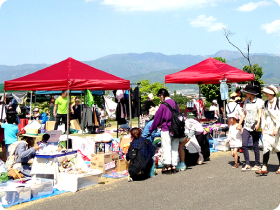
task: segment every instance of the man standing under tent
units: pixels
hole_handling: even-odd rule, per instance
[[[67,96],[67,92],[63,90],[61,96],[57,98],[55,102],[55,106],[53,112],[53,116],[56,117],[56,122],[54,128],[54,130],[57,130],[61,119],[62,119],[62,121],[65,125],[65,133],[67,130],[67,103],[68,99]]]

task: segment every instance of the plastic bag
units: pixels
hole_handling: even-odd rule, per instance
[[[0,173],[4,173],[8,172],[8,170],[5,163],[0,159]]]

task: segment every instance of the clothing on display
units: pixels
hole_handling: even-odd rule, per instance
[[[127,123],[127,112],[124,99],[124,92],[122,90],[118,90],[116,93],[117,105],[117,112],[116,119],[119,125],[122,125]]]
[[[134,110],[134,117],[138,117],[142,114],[141,111],[141,97],[139,87],[135,87],[134,91],[133,92],[133,96],[132,98]]]
[[[106,109],[105,109],[107,112],[109,118],[113,120],[116,119],[116,114],[115,114],[117,107],[117,103],[114,102],[106,96],[104,96],[105,105]]]
[[[1,104],[0,107],[0,122],[5,122],[6,116],[7,106],[3,104]]]
[[[229,95],[228,86],[225,79],[225,81],[220,80],[221,84],[220,83],[220,88],[221,100],[227,100],[229,99]]]

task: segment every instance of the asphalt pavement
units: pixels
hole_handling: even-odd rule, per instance
[[[254,171],[241,172],[241,167],[238,169],[232,169],[233,159],[231,156],[224,156],[215,158],[200,166],[194,166],[183,172],[171,175],[159,175],[146,181],[132,182],[128,182],[124,180],[110,184],[92,188],[87,190],[83,190],[70,195],[53,197],[49,199],[38,202],[21,209],[35,210],[63,210],[96,209],[100,210],[115,209],[131,209],[135,210],[152,209],[186,209],[205,210],[209,209],[213,210],[236,209],[269,210],[276,209],[280,203],[280,175],[274,174],[278,167],[278,162],[276,154],[271,154],[271,158],[268,166],[269,174],[266,176],[257,176]],[[250,151],[250,158],[254,161],[254,155]],[[242,162],[244,159],[242,154],[240,154]],[[251,166],[254,166],[252,161]]]

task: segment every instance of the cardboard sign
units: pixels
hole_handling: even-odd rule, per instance
[[[51,130],[53,131],[48,131],[45,133],[50,135],[50,140],[49,138],[48,142],[58,142],[61,135],[62,135],[62,131],[56,130]]]
[[[111,161],[113,162],[110,162],[106,164],[104,164],[104,170],[107,171],[108,170],[116,167],[116,165],[115,161]]]

